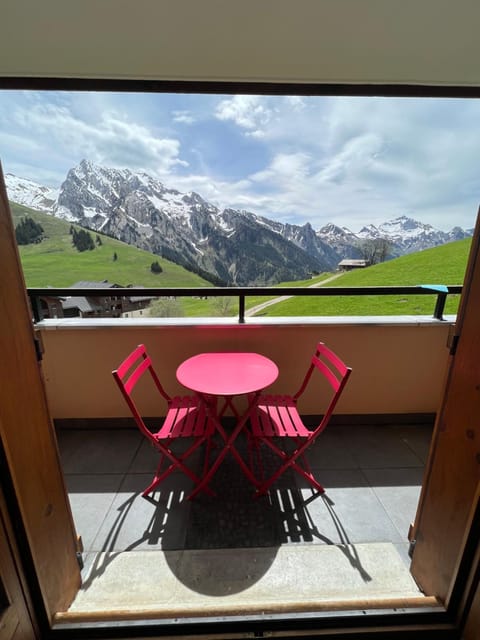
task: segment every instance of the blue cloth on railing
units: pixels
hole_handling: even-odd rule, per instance
[[[446,285],[426,284],[421,284],[423,285],[418,285],[422,288],[431,289],[432,291],[436,291],[440,293],[448,293],[449,291],[447,286]]]

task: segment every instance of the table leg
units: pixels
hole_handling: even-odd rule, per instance
[[[211,466],[201,480],[196,486],[188,498],[191,499],[208,484],[229,451],[234,456],[246,477],[258,488],[262,484],[255,477],[252,471],[235,448],[234,443],[247,422],[255,407],[260,392],[250,395],[249,397],[247,410],[241,416],[234,406],[231,398],[227,398],[225,403],[219,414],[217,411],[217,397],[212,398],[208,396],[201,396],[201,399],[204,403],[211,419],[214,423],[217,430],[225,442],[224,446]],[[231,434],[228,437],[221,423],[221,417],[229,405],[237,418],[237,422]]]

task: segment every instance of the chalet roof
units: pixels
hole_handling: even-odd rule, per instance
[[[367,260],[361,259],[345,259],[338,263],[339,268],[340,267],[344,266],[359,267],[365,267],[369,264]]]
[[[102,306],[96,302],[94,298],[88,298],[81,296],[73,296],[68,298],[62,303],[63,309],[73,309],[77,308],[83,313],[94,312],[102,309]]]

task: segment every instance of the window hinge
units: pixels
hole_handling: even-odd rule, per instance
[[[410,558],[413,558],[413,554],[415,549],[416,543],[416,539],[412,539],[410,542],[408,550],[408,554]]]
[[[41,362],[43,358],[43,345],[41,340],[40,337],[34,336],[34,345],[37,361]]]
[[[81,571],[84,567],[83,555],[84,549],[82,537],[79,535],[77,535],[76,540],[76,555],[77,561],[80,569]]]
[[[447,340],[447,347],[450,351],[450,355],[454,356],[456,353],[457,348],[459,339],[460,338],[460,334],[456,334],[455,331],[456,327],[454,325],[450,327],[450,329]]]

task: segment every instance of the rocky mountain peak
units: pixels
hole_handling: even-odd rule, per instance
[[[370,239],[385,238],[389,241],[391,257],[460,239],[472,234],[457,227],[446,233],[403,215],[377,226],[365,225],[358,234],[330,222],[316,232],[309,221],[299,225],[272,220],[248,211],[226,208],[222,211],[195,192],[184,193],[170,188],[146,173],[100,166],[85,159],[69,171],[58,193],[7,173],[6,179],[9,198],[13,201],[40,209],[160,255],[192,270],[215,283],[241,286],[271,284],[282,281],[308,278],[311,273],[335,270],[342,258],[361,258],[361,244]]]

